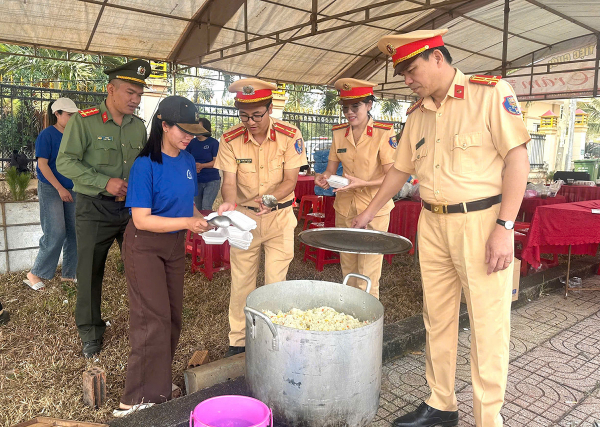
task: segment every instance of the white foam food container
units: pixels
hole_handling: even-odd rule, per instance
[[[331,175],[327,180],[327,182],[331,187],[336,188],[341,188],[346,186],[349,184],[349,180],[347,178],[336,175]]]

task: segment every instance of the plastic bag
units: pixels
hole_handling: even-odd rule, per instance
[[[417,182],[416,184],[412,186],[412,188],[410,192],[410,196],[411,200],[417,202],[421,202],[421,199],[419,189],[419,183]]]

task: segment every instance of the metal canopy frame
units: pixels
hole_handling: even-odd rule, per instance
[[[408,26],[391,29],[397,32],[438,28],[458,17],[465,20],[502,33],[502,58],[472,49],[468,45],[447,44],[450,48],[493,61],[494,65],[485,70],[467,70],[467,72],[499,72],[505,77],[514,68],[512,64],[528,57],[535,58],[535,53],[554,46],[533,36],[520,34],[509,30],[510,10],[511,3],[517,0],[504,0],[504,24],[500,27],[468,14],[499,1],[497,0],[387,0],[382,0],[352,8],[338,13],[326,14],[327,8],[344,0],[310,0],[310,8],[282,3],[278,0],[253,0],[307,14],[301,21],[261,34],[250,31],[248,23],[248,0],[227,0],[228,11],[222,12],[223,4],[217,7],[217,0],[207,0],[192,17],[181,16],[115,3],[111,0],[76,0],[79,2],[99,6],[99,10],[84,49],[67,49],[63,46],[26,43],[18,40],[0,39],[0,43],[6,43],[33,46],[35,53],[30,56],[40,57],[36,49],[45,48],[67,51],[67,61],[84,62],[68,58],[70,52],[98,55],[99,65],[104,55],[128,57],[127,52],[115,52],[90,49],[106,10],[112,8],[170,20],[187,22],[187,26],[167,57],[150,57],[146,59],[170,62],[170,72],[183,75],[189,68],[200,67],[223,72],[218,62],[278,47],[255,74],[259,76],[276,57],[283,47],[288,44],[348,56],[354,59],[319,84],[330,86],[339,77],[369,78],[385,70],[385,80],[375,89],[379,95],[399,99],[413,97],[395,92],[406,87],[401,83],[388,80],[389,60],[375,48],[360,52],[353,52],[310,44],[311,37],[359,26],[369,27],[378,30],[391,30],[378,23],[385,20],[428,11],[425,16]],[[586,31],[581,37],[595,35],[597,43],[592,96],[598,96],[598,79],[600,64],[600,30],[545,4],[543,0],[520,0],[541,9]],[[181,54],[192,33],[200,28],[207,37],[205,45],[196,57],[182,58]],[[508,45],[509,38],[518,39],[539,45],[539,49],[511,60]],[[229,43],[216,48],[212,47],[215,37],[224,30],[243,35],[243,40]],[[401,3],[411,7],[377,15],[377,9]],[[229,21],[239,10],[243,29],[228,25]],[[530,76],[553,73],[549,69],[544,73],[534,73],[534,63],[519,68],[531,68]],[[556,62],[552,65],[576,64],[580,61]],[[310,82],[293,82],[313,85],[320,83]],[[327,24],[332,25],[327,28],[318,28]],[[361,19],[356,19],[357,14],[363,15]],[[258,42],[264,43],[259,46],[252,46]],[[591,70],[587,67],[581,71]]]

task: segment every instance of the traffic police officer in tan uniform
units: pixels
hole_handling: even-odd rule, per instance
[[[336,227],[351,227],[352,220],[367,207],[377,192],[387,171],[392,167],[397,144],[394,136],[392,124],[374,121],[370,114],[375,99],[373,92],[374,83],[350,78],[343,78],[335,81],[335,88],[338,89],[343,112],[348,122],[333,127],[333,140],[329,153],[328,164],[325,172],[315,178],[315,183],[325,189],[330,188],[326,180],[335,173],[341,161],[344,173],[350,184],[342,188],[334,190],[336,197],[334,204],[336,215]],[[371,294],[379,299],[379,281],[381,274],[383,255],[340,253],[340,260],[343,277],[351,273],[363,274],[372,280]],[[390,212],[394,206],[391,197],[368,225],[369,230],[388,231]],[[366,289],[366,284],[353,277],[348,281],[349,285]]]
[[[465,295],[471,323],[471,365],[473,392],[473,414],[477,427],[498,427],[504,425],[500,413],[504,398],[509,360],[510,315],[513,269],[513,226],[525,189],[529,168],[526,144],[530,138],[523,122],[514,91],[508,83],[495,76],[467,76],[451,66],[451,56],[443,44],[442,36],[447,30],[422,31],[386,36],[379,41],[378,48],[392,57],[396,74],[402,75],[406,83],[421,98],[411,109],[399,144],[396,160],[371,204],[355,221],[355,227],[364,227],[393,194],[399,190],[410,174],[416,173],[424,206],[418,224],[419,250],[423,289],[424,321],[426,329],[426,376],[432,395],[415,410],[395,420],[395,427],[453,426],[458,424],[457,400],[454,393],[459,309],[462,289]]]
[[[229,337],[230,345],[226,357],[245,351],[245,318],[243,310],[248,294],[256,288],[256,279],[259,265],[261,246],[265,252],[265,282],[267,284],[285,280],[289,265],[294,255],[294,232],[297,222],[292,206],[299,168],[307,164],[305,149],[301,133],[296,127],[272,117],[272,92],[277,86],[257,79],[251,78],[237,80],[227,89],[236,94],[235,103],[242,123],[231,128],[222,135],[214,168],[223,171],[222,202],[218,209],[218,214],[235,209],[257,221],[257,228],[252,231],[253,239],[248,251],[231,247],[231,270],[232,280],[229,313],[230,330]],[[278,202],[276,208],[267,208],[262,202],[263,195],[273,195]]]
[[[77,274],[78,287],[75,319],[83,345],[82,351],[85,357],[91,357],[100,352],[106,326],[100,310],[105,261],[109,250],[115,239],[121,244],[125,228],[130,218],[129,209],[124,206],[129,172],[136,157],[146,142],[147,136],[144,121],[133,114],[140,103],[145,81],[151,71],[149,62],[138,59],[104,72],[109,76],[106,101],[96,107],[80,111],[72,117],[65,130],[56,163],[59,172],[74,182],[74,191],[78,193],[76,204],[76,226],[78,259]]]

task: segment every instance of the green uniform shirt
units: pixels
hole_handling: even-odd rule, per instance
[[[73,115],[65,128],[56,162],[57,170],[66,177],[71,179],[74,183],[73,191],[91,196],[103,195],[113,196],[104,189],[110,178],[119,178],[127,181],[131,167],[135,159],[147,141],[147,135],[145,125],[141,119],[132,115],[124,115],[121,126],[115,123],[104,102],[96,108],[87,109]]]

